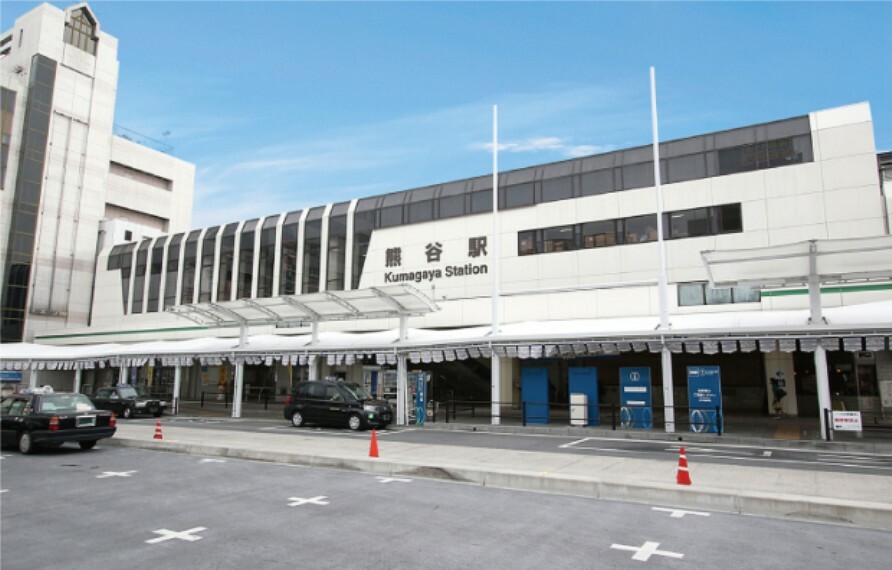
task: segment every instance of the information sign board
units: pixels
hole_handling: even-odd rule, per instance
[[[722,405],[720,373],[720,366],[687,366],[689,401],[689,415],[691,431],[709,433],[719,433],[721,418],[716,411],[721,411]]]

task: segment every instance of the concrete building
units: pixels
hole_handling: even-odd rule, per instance
[[[2,166],[0,177],[0,233],[3,342],[30,341],[43,332],[90,325],[96,259],[100,248],[190,227],[195,166],[164,153],[115,135],[114,118],[118,76],[117,39],[101,30],[98,19],[86,3],[63,10],[44,3],[15,21],[14,25],[0,36],[0,85],[2,89]]]
[[[778,413],[825,418],[824,411],[860,411],[865,418],[882,419],[892,405],[892,246],[887,153],[877,155],[870,105],[857,104],[660,143],[658,178],[651,145],[275,214],[191,231],[178,215],[191,198],[191,169],[175,161],[165,171],[137,146],[114,138],[106,151],[101,219],[126,217],[147,231],[127,239],[117,221],[101,226],[111,239],[85,257],[96,275],[70,290],[96,289],[86,323],[43,321],[30,344],[0,347],[4,370],[22,373],[22,382],[90,391],[127,381],[181,401],[233,400],[232,415],[241,415],[242,404],[283,396],[300,378],[344,378],[396,402],[402,424],[414,415],[413,397],[481,404],[496,422],[513,417],[531,423],[568,420],[572,394],[585,394],[583,423],[598,423],[603,405],[621,409],[624,426],[719,430],[719,413],[760,416]],[[51,305],[54,293],[41,290],[28,317]],[[189,180],[188,194],[179,194],[182,179]],[[492,215],[494,183],[499,216]]]

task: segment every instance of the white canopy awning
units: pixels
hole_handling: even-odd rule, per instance
[[[333,355],[334,363],[347,363],[367,355],[385,363],[394,360],[396,354],[406,354],[413,363],[491,356],[491,352],[519,358],[569,358],[585,355],[614,354],[624,352],[658,352],[665,341],[673,352],[707,353],[794,351],[813,351],[818,344],[829,350],[885,350],[892,335],[892,301],[826,309],[827,324],[809,324],[809,310],[720,312],[705,314],[671,315],[671,330],[657,330],[659,316],[559,321],[539,321],[505,324],[498,335],[492,335],[489,325],[446,330],[409,329],[403,338],[398,330],[362,333],[321,332],[315,342],[312,335],[252,335],[247,345],[234,338],[205,338],[177,341],[158,341],[124,344],[57,346],[24,343],[0,344],[0,370],[89,368],[109,366],[190,365],[196,360],[206,364],[218,364],[228,361],[270,365],[273,361],[302,365],[321,356]]]

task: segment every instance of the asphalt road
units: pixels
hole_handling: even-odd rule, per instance
[[[892,454],[862,453],[766,446],[754,446],[727,444],[711,444],[705,445],[682,442],[589,437],[583,438],[569,436],[441,430],[432,425],[422,429],[413,427],[383,430],[378,435],[392,441],[430,445],[448,445],[559,453],[636,457],[677,463],[679,448],[684,444],[688,461],[774,468],[785,468],[892,476]],[[204,419],[170,418],[164,420],[180,427],[259,432],[289,433],[322,437],[343,437],[368,439],[368,433],[352,433],[345,429],[308,427],[296,429],[285,420]],[[154,423],[155,419],[128,420],[135,423]]]
[[[886,567],[891,533],[839,525],[797,522],[701,511],[676,511],[650,506],[419,479],[389,479],[372,475],[230,459],[224,460],[188,455],[99,446],[88,453],[69,446],[27,457],[7,450],[0,461],[0,557],[4,570],[45,568],[88,569],[108,567],[160,569],[181,568],[422,568],[426,569],[483,568],[642,568],[642,564],[665,568],[793,568]]]

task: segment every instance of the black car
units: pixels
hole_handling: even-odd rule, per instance
[[[124,418],[129,418],[138,414],[147,414],[159,417],[163,416],[167,403],[160,400],[153,399],[142,389],[138,389],[131,385],[121,384],[113,387],[100,388],[91,399],[97,408],[112,411]]]
[[[31,454],[39,446],[58,447],[67,442],[78,442],[82,450],[92,449],[100,439],[112,437],[116,430],[116,418],[113,412],[97,409],[86,395],[76,393],[51,392],[40,389],[28,392],[11,394],[0,401],[0,417],[2,417],[2,445],[17,446],[22,454]]]
[[[330,381],[309,381],[300,383],[294,388],[284,407],[284,417],[292,422],[295,427],[300,427],[306,424],[322,424],[340,427],[347,427],[352,430],[375,428],[384,428],[393,421],[393,408],[387,401],[375,400],[368,390],[355,384]]]

